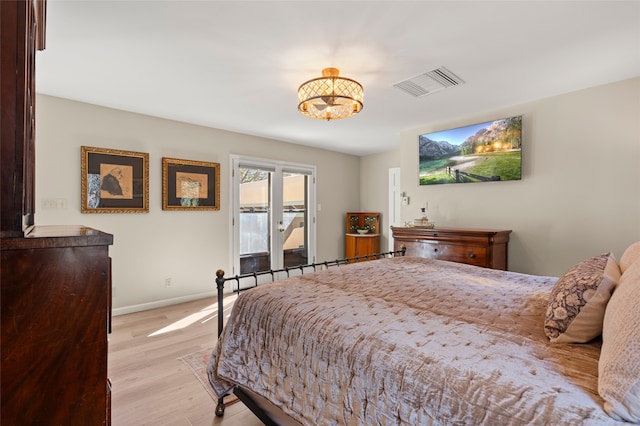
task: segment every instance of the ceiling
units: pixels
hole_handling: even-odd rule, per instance
[[[640,1],[220,1],[76,1],[48,0],[46,50],[37,54],[36,92],[134,112],[357,155],[388,151],[398,146],[401,131],[470,117],[538,99],[640,76]],[[326,122],[305,117],[297,111],[297,87],[305,81],[319,76],[324,67],[339,67],[341,75],[359,81],[365,88],[363,111],[354,117]],[[425,96],[413,97],[393,85],[444,65],[465,83]]]

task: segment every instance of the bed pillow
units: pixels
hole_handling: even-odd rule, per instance
[[[611,253],[606,253],[583,261],[575,265],[559,278],[551,292],[547,308],[544,326],[545,332],[553,343],[583,343],[591,340],[601,334],[605,310],[614,288],[620,278],[620,269],[618,263]]]
[[[603,340],[599,362],[598,392],[605,402],[604,409],[612,418],[636,423],[640,421],[640,260],[637,260],[625,270],[612,296],[605,313],[603,328]]]
[[[640,259],[640,240],[638,242],[631,244],[624,252],[620,259],[620,268],[622,273],[632,264],[637,260]]]

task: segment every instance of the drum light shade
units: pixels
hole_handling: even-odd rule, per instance
[[[298,90],[298,110],[304,115],[313,118],[325,120],[332,120],[346,118],[358,113],[363,109],[363,95],[364,91],[362,85],[356,81],[348,78],[339,77],[339,70],[335,68],[325,68],[322,72],[322,77],[313,79],[306,82],[301,85]]]

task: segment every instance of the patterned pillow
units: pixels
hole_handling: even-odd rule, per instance
[[[620,268],[622,273],[624,273],[626,269],[638,259],[640,259],[640,240],[638,242],[631,244],[624,252],[620,259]]]
[[[616,288],[607,307],[604,319],[603,330],[603,339],[599,363],[598,392],[605,402],[604,409],[613,418],[634,423],[640,423],[640,275],[640,259],[627,268],[620,279],[620,283]]]
[[[607,304],[615,287],[621,276],[619,265],[611,253],[606,253],[583,261],[575,265],[559,278],[551,292],[547,308],[544,326],[545,333],[553,343],[583,343],[591,340],[601,334],[604,315]]]

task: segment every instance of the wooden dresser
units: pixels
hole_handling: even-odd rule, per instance
[[[0,149],[0,243],[1,249],[0,268],[1,334],[0,351],[1,375],[0,398],[0,425],[110,425],[110,388],[107,376],[107,339],[111,310],[111,288],[109,248],[113,241],[112,235],[81,226],[35,226],[35,69],[36,51],[45,48],[46,0],[1,0],[0,5],[0,32],[2,36],[0,79],[2,86],[0,93]]]
[[[462,228],[438,228],[404,227],[391,227],[394,240],[394,250],[399,250],[402,246],[406,247],[406,255],[451,261],[495,269],[508,270],[508,244],[511,230],[466,229]]]
[[[107,376],[108,333],[111,311],[111,286],[109,248],[113,241],[112,235],[81,226],[37,226],[25,237],[1,238],[1,347],[0,354],[2,370],[1,403],[1,423],[9,425],[110,425],[110,391]]]
[[[345,256],[346,258],[361,257],[371,255],[378,254],[380,250],[380,237],[379,233],[380,221],[380,214],[369,212],[350,212],[346,214]],[[364,234],[358,233],[358,229],[366,229],[368,233]],[[364,257],[361,261],[368,260]]]

